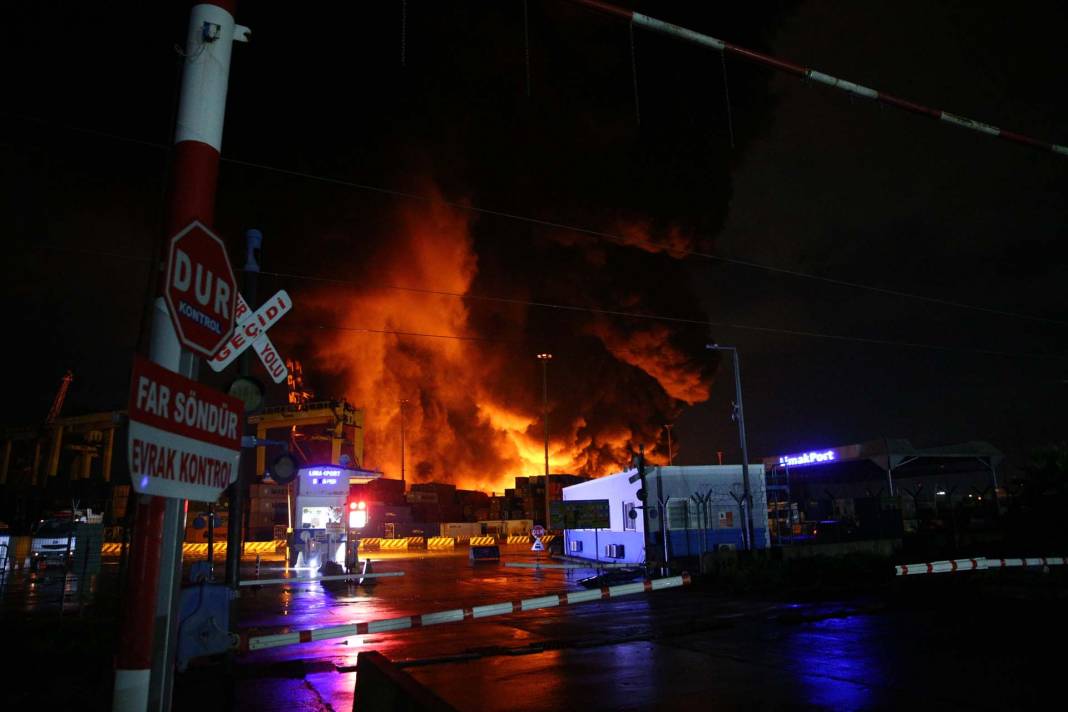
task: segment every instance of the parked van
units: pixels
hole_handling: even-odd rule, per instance
[[[35,571],[50,566],[66,566],[75,548],[76,543],[74,535],[75,522],[70,518],[63,519],[53,518],[43,520],[33,529],[31,547],[31,570]]]

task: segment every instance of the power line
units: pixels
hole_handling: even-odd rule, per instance
[[[641,247],[680,256],[693,257],[756,270],[889,296],[993,315],[1068,327],[1068,321],[940,298],[795,270],[762,263],[684,248],[657,241],[629,238],[599,230],[449,200],[442,198],[393,189],[230,157],[222,156],[220,160],[225,163],[302,179],[432,204],[443,205],[457,210],[493,216],[548,228],[564,230],[613,242],[624,246]],[[14,115],[18,118],[61,127],[72,131],[164,150],[172,148],[167,145],[106,132],[69,125],[28,116]]]
[[[479,341],[509,343],[522,343],[517,340],[483,336],[448,334],[441,334],[400,330],[336,325],[295,325],[290,323],[277,325],[273,328],[287,330],[300,329],[304,330],[313,329],[324,331],[340,331],[425,338],[465,341]]]
[[[914,342],[859,337],[836,334],[722,322],[679,319],[606,310],[586,309],[561,305],[540,305],[535,303],[531,306],[549,306],[570,310],[588,311],[600,314],[664,321],[685,322],[692,325],[706,326],[774,334],[885,346],[1013,358],[1068,360],[1068,354],[1049,354],[1003,351]],[[332,325],[306,325],[304,329],[333,330],[378,334],[467,341],[485,341],[507,343],[523,343],[519,340],[467,335],[437,334],[386,329]],[[290,324],[286,328],[297,328]]]
[[[651,313],[616,310],[569,304],[537,301],[489,295],[469,294],[437,289],[368,283],[363,281],[289,273],[264,271],[259,274],[283,278],[387,289],[439,296],[445,296],[463,299],[556,310],[670,323],[692,326],[727,328],[785,335],[800,336],[871,344],[933,349],[948,351],[962,351],[1001,356],[1028,356],[1042,358],[1065,358],[1057,355],[1026,354],[922,343],[860,337],[836,334],[699,319]]]
[[[431,288],[404,286],[307,274],[261,270],[259,274],[283,279],[335,284],[364,288],[385,289],[412,293],[554,310],[677,324],[691,326],[711,327],[875,345],[978,354],[1003,357],[1066,360],[1068,355],[1014,352],[866,337],[683,317],[661,314],[607,309],[566,303],[546,302],[491,295],[465,293]],[[396,330],[309,324],[305,328],[349,331],[471,341],[511,341],[501,338],[467,335],[434,334]],[[34,245],[38,248],[142,261],[150,261],[146,257],[80,248],[70,248],[52,245]]]
[[[1068,147],[999,128],[970,118],[920,104],[859,84],[721,40],[711,36],[599,0],[570,0],[576,4],[580,4],[605,14],[615,16],[628,21],[632,38],[634,25],[662,34],[720,51],[723,55],[730,53],[751,62],[844,92],[852,96],[875,100],[883,104],[948,123],[963,128],[1062,156],[1068,156]]]
[[[981,312],[1004,317],[1047,323],[1059,326],[1068,326],[1068,321],[999,309],[928,296],[794,270],[741,259],[727,257],[648,240],[633,239],[590,228],[563,223],[417,194],[267,165],[223,157],[221,161],[252,168],[408,199],[443,205],[459,210],[494,216],[544,227],[566,230],[614,242],[626,246],[651,247],[658,251],[703,259],[758,270],[891,296],[911,299],[956,308]]]

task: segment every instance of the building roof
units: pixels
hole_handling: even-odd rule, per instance
[[[860,443],[811,450],[807,452],[763,458],[763,462],[766,472],[798,469],[810,472],[838,470],[835,466],[853,463],[870,463],[883,472],[893,470],[896,474],[914,476],[942,472],[948,469],[959,470],[979,465],[985,470],[994,470],[1004,458],[1003,454],[991,444],[983,441],[975,441],[917,449],[909,440],[900,438],[881,438]]]

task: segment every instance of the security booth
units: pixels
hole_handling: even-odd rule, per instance
[[[896,539],[924,529],[957,526],[956,512],[964,507],[988,517],[997,517],[998,469],[1004,455],[989,443],[978,441],[919,449],[906,439],[882,438],[858,443],[824,448],[764,458],[764,467],[768,492],[769,527],[774,545],[811,542],[828,543],[866,539]]]
[[[293,513],[294,529],[288,541],[290,563],[298,567],[321,568],[331,563],[343,567],[355,561],[357,538],[350,535],[348,507],[351,487],[368,482],[381,476],[380,472],[335,465],[313,465],[299,469],[296,480],[296,494]],[[347,548],[352,548],[352,555],[347,556]]]

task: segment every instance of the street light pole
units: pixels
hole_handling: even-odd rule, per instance
[[[550,527],[550,499],[549,476],[549,434],[548,411],[547,388],[547,368],[548,362],[554,357],[549,353],[541,353],[536,356],[542,362],[543,390],[543,413],[544,435],[544,463],[545,485],[545,527],[547,531]]]
[[[749,467],[742,395],[739,357],[737,347],[725,347],[714,344],[710,344],[705,347],[710,350],[728,351],[732,354],[736,396],[733,417],[737,419],[740,443],[742,453],[743,495],[746,506],[746,517],[743,525],[745,532],[745,542],[748,549],[753,549],[753,510],[752,495],[750,486]]]
[[[405,399],[400,399],[400,406],[401,437],[400,448],[400,465],[402,485],[402,489],[404,488],[405,478],[405,419],[404,408],[408,401]]]
[[[673,453],[672,446],[671,431],[674,424],[669,424],[671,423],[663,425],[667,432],[668,444],[669,466],[673,465]]]

